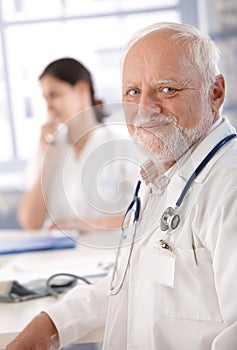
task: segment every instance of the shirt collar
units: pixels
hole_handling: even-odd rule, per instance
[[[154,160],[149,159],[141,166],[141,169],[140,173],[142,178],[146,185],[153,185],[156,189],[158,194],[163,194],[170,181],[170,179],[168,176],[168,172],[164,173],[165,174],[158,176],[161,171],[161,166],[159,162]]]

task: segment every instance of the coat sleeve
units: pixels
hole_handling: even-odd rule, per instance
[[[110,276],[110,274],[94,285],[85,285],[76,287],[65,295],[63,299],[49,308],[43,311],[49,315],[58,330],[59,336],[60,347],[70,343],[74,342],[96,330],[104,327],[106,318],[109,294],[108,291]]]
[[[237,190],[236,185],[223,190],[222,195],[219,194],[219,199],[216,203],[217,211],[213,208],[216,215],[210,216],[210,228],[211,226],[209,241],[212,252],[213,264],[213,270],[216,288],[219,304],[225,327],[223,331],[214,339],[211,349],[214,350],[232,350],[237,349],[237,264]]]

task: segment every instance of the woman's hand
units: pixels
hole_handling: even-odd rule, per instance
[[[41,127],[40,144],[43,151],[51,144],[54,144],[61,141],[62,140],[67,140],[68,142],[68,132],[69,132],[68,128],[69,128],[67,124],[65,123],[48,122]]]
[[[48,122],[42,126],[41,129],[40,140],[40,144],[43,150],[50,144],[53,143],[54,138],[57,131],[58,127],[59,124],[55,122]]]

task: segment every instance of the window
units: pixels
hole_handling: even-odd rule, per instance
[[[12,168],[16,171],[16,165],[21,168],[25,161],[32,156],[34,151],[36,150],[40,126],[45,121],[46,111],[39,87],[38,78],[43,69],[50,61],[65,56],[75,57],[85,63],[94,76],[97,96],[107,103],[120,101],[120,62],[121,48],[134,32],[143,26],[159,21],[170,21],[181,22],[181,17],[178,0],[163,1],[149,0],[136,1],[132,0],[85,0],[81,1],[73,0],[0,0],[1,12],[1,43],[0,68],[1,109],[0,122],[0,171]]]
[[[9,118],[8,119],[7,93],[5,77],[5,69],[3,60],[3,56],[0,55],[0,138],[1,142],[0,149],[0,162],[5,162],[12,158],[13,156],[13,152],[11,140],[12,137],[11,132],[11,124]],[[3,43],[0,43],[0,49],[2,53],[3,51],[2,46],[1,44]]]

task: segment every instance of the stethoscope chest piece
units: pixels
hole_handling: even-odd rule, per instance
[[[171,207],[168,207],[164,212],[160,220],[160,226],[162,231],[168,231],[166,230],[171,229],[173,230],[177,228],[180,222],[180,218],[178,214],[175,214],[175,209]]]

